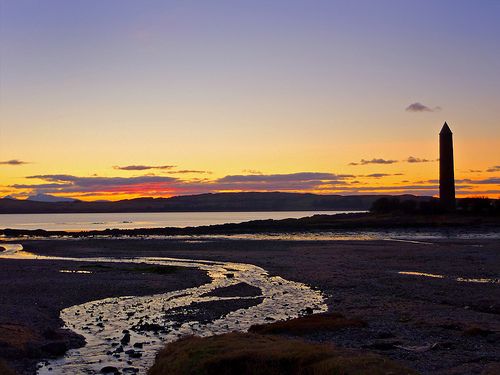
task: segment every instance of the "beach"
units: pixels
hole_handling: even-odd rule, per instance
[[[496,240],[474,239],[469,240],[389,241],[302,241],[256,240],[96,239],[66,240],[34,240],[20,241],[26,250],[40,255],[80,257],[112,256],[117,257],[145,256],[182,258],[237,262],[260,266],[271,274],[302,283],[322,292],[329,310],[366,321],[366,328],[349,328],[335,332],[311,332],[306,339],[318,342],[330,342],[341,347],[368,350],[382,354],[424,374],[481,374],[484,369],[500,361],[500,320],[499,247]],[[129,295],[147,295],[199,285],[207,281],[207,276],[198,270],[184,268],[163,274],[130,271],[131,265],[125,264],[108,269],[94,269],[91,274],[57,272],[68,267],[67,262],[1,259],[1,283],[8,286],[0,291],[1,309],[0,322],[3,326],[14,325],[32,335],[34,339],[27,338],[26,358],[20,359],[15,345],[0,346],[0,354],[19,371],[30,374],[37,360],[48,353],[41,349],[46,343],[63,341],[68,348],[83,345],[78,336],[59,331],[59,311],[65,307],[107,297]],[[232,309],[229,302],[224,308],[226,312]],[[80,269],[76,263],[71,269]]]

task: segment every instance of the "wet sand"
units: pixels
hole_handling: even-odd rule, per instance
[[[174,240],[108,240],[85,239],[58,241],[22,241],[26,249],[39,254],[78,257],[101,256],[160,256],[251,263],[290,280],[303,282],[324,292],[330,310],[361,318],[369,324],[363,328],[351,328],[333,333],[315,332],[306,337],[311,340],[332,343],[344,347],[369,349],[397,360],[425,374],[481,374],[486,367],[500,360],[500,286],[499,282],[500,246],[495,240],[436,240],[423,243],[388,241],[266,241],[224,240],[193,242]],[[60,323],[56,313],[63,307],[109,296],[128,295],[143,295],[184,288],[206,282],[201,271],[179,270],[167,275],[142,274],[120,270],[90,274],[65,274],[57,272],[69,266],[48,262],[0,260],[1,271],[0,281],[5,287],[0,290],[0,323],[18,323],[29,327],[39,334],[46,327],[54,329]],[[31,361],[26,359],[14,362],[19,369]],[[477,278],[481,282],[458,281]],[[0,354],[4,355],[5,348],[0,347]],[[420,277],[412,272],[427,274]]]

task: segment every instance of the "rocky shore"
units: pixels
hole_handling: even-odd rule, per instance
[[[320,343],[331,343],[340,348],[371,351],[390,358],[421,374],[485,374],[500,363],[500,283],[499,279],[500,249],[498,241],[485,239],[412,241],[407,242],[395,241],[321,241],[209,240],[199,241],[139,239],[94,239],[22,241],[26,249],[43,255],[82,257],[99,256],[158,256],[230,261],[255,264],[287,279],[303,282],[324,292],[330,311],[364,323],[335,330],[312,330],[299,334],[303,340]],[[9,285],[0,291],[0,322],[5,332],[13,325],[23,333],[15,336],[25,338],[21,344],[13,341],[0,343],[0,356],[20,373],[29,373],[37,359],[49,354],[41,349],[45,344],[63,341],[66,346],[78,345],[78,338],[58,329],[60,322],[56,313],[63,307],[113,295],[145,295],[167,290],[181,289],[203,283],[206,276],[199,271],[179,270],[163,274],[131,272],[116,264],[110,270],[95,268],[92,274],[58,272],[69,265],[52,262],[15,260],[0,260],[2,285]],[[191,313],[209,320],[219,313],[207,313],[211,306],[194,306]],[[255,291],[241,285],[240,292],[255,295]],[[239,308],[228,299],[223,309]],[[75,263],[73,270],[90,270]],[[229,298],[235,291],[224,291]]]
[[[396,230],[427,230],[431,231],[444,230],[487,232],[500,232],[500,216],[495,215],[451,214],[436,215],[385,213],[368,213],[349,213],[333,215],[317,215],[297,219],[267,220],[255,220],[241,223],[237,223],[179,228],[175,227],[124,229],[113,229],[71,232],[59,231],[12,229],[1,229],[0,234],[9,237],[20,237],[27,236],[48,237],[59,236],[79,238],[85,238],[97,236],[126,236],[130,237],[153,236],[215,235],[278,233],[318,232],[333,231],[341,232],[347,230],[359,231]]]

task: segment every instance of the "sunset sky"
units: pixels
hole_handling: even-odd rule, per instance
[[[38,193],[92,200],[234,191],[288,191],[327,194],[405,193],[437,195],[439,129],[446,120],[454,133],[457,195],[500,197],[500,0],[427,0],[421,1],[389,0],[247,0],[179,1],[121,0],[0,0],[0,194],[21,198]]]

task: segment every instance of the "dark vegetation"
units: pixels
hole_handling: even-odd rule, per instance
[[[274,192],[250,192],[246,193],[227,193],[205,194],[186,196],[179,196],[168,198],[141,198],[111,202],[86,202],[82,201],[68,202],[41,202],[25,200],[18,200],[6,198],[0,199],[0,213],[88,213],[131,212],[233,212],[256,211],[296,211],[319,210],[368,210],[372,204],[381,195],[357,195],[353,196],[327,195]],[[431,197],[420,197],[405,195],[402,199],[427,200]]]
[[[365,352],[358,352],[336,348],[330,345],[310,343],[305,341],[277,336],[247,333],[231,333],[223,335],[205,338],[191,337],[169,344],[158,354],[155,363],[148,373],[150,375],[175,375],[180,374],[207,375],[228,375],[232,374],[251,375],[306,374],[324,375],[339,374],[345,375],[364,374],[378,375],[385,374],[416,374],[415,372],[381,356]]]
[[[337,313],[329,313],[327,314],[316,314],[286,321],[279,321],[274,323],[261,325],[255,325],[250,328],[248,332],[262,334],[283,334],[287,335],[300,336],[305,334],[309,334],[313,331],[323,332],[332,331],[336,331],[343,328],[364,327],[367,325],[363,320],[355,318],[347,318],[341,314]]]
[[[370,209],[371,213],[388,213],[411,214],[436,215],[446,213],[440,204],[439,199],[434,198],[429,200],[416,200],[411,198],[389,197],[383,197],[374,201]],[[476,198],[466,198],[458,199],[455,213],[467,215],[500,215],[500,199],[493,199],[482,197]]]

